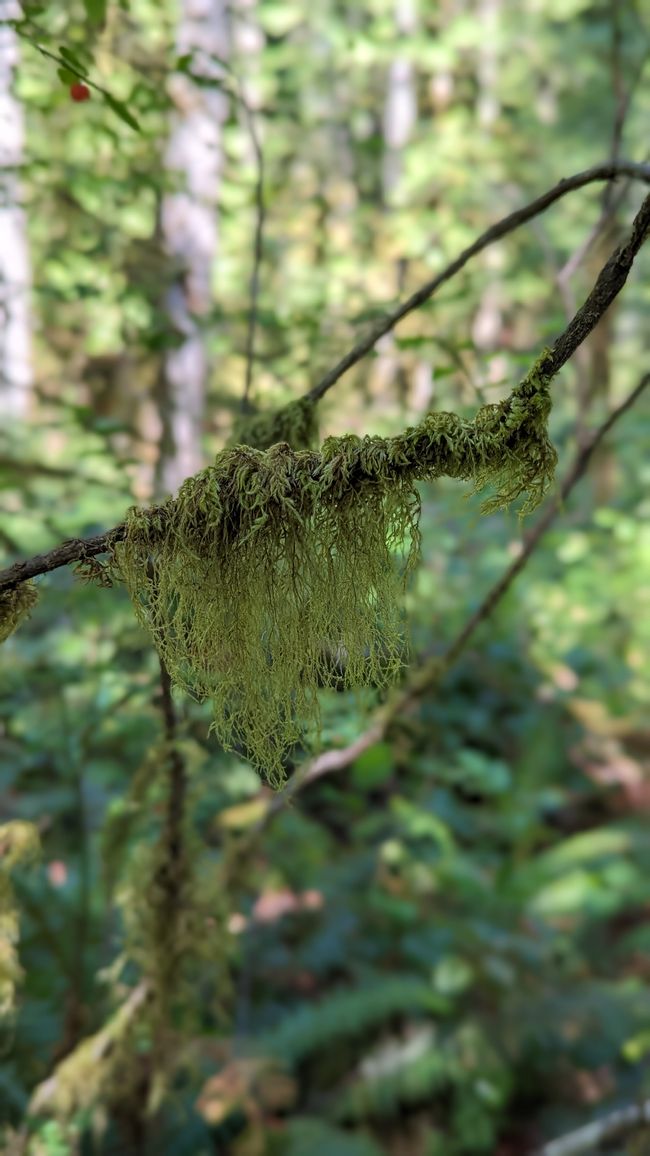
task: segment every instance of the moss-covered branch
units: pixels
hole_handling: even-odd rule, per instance
[[[650,182],[650,166],[621,161],[603,164],[565,179],[529,204],[492,226],[440,274],[429,282],[391,314],[382,320],[380,330],[359,342],[341,362],[308,393],[307,398],[316,402],[346,370],[368,353],[381,335],[394,327],[402,317],[415,309],[432,295],[436,288],[449,280],[477,253],[540,213],[566,194],[590,183],[625,176]],[[623,287],[637,252],[646,237],[650,221],[650,200],[646,199],[635,219],[633,230],[627,243],[612,256],[617,259],[605,266],[592,293],[551,350],[552,364],[544,370],[555,374],[566,362],[577,347],[591,332],[613,299]],[[16,563],[0,572],[0,591],[11,590],[32,578],[78,561],[83,561],[112,550],[113,545],[124,537],[125,525],[120,524],[105,533],[84,539],[70,539],[50,551]],[[608,286],[608,293],[601,292],[603,278]]]
[[[394,438],[348,436],[328,439],[320,451],[294,451],[284,442],[262,451],[241,445],[221,452],[212,466],[184,482],[177,496],[154,508],[130,510],[124,539],[113,547],[116,567],[126,583],[139,620],[149,630],[174,683],[199,698],[213,701],[215,730],[224,746],[240,749],[273,780],[281,779],[283,759],[290,747],[318,725],[318,689],[335,681],[349,687],[388,685],[403,667],[406,655],[398,555],[403,555],[403,573],[412,567],[419,549],[419,499],[416,483],[445,476],[473,481],[474,488],[495,487],[484,508],[494,510],[525,494],[524,512],[537,506],[551,482],[557,456],[546,434],[550,403],[548,378],[536,366],[504,402],[482,407],[471,422],[452,413],[431,413],[417,426]]]
[[[230,442],[231,445],[244,444],[260,449],[266,449],[280,442],[286,442],[294,449],[305,449],[312,448],[318,438],[317,402],[305,396],[277,410],[242,415],[235,424]]]
[[[222,451],[212,466],[184,482],[177,496],[147,510],[130,510],[125,524],[107,535],[115,569],[126,582],[139,620],[148,628],[174,683],[214,705],[214,726],[222,743],[247,755],[271,781],[281,780],[285,756],[319,722],[318,689],[330,685],[383,687],[394,679],[406,660],[397,555],[406,575],[417,556],[419,544],[419,500],[416,484],[443,476],[472,481],[475,489],[495,488],[483,508],[491,511],[524,495],[523,513],[535,508],[550,485],[557,456],[547,436],[551,380],[597,323],[621,289],[650,228],[650,196],[637,214],[627,241],[609,258],[588,298],[550,350],[546,350],[520,385],[501,404],[482,407],[471,422],[452,413],[429,413],[419,425],[394,438],[346,436],[327,440],[320,451],[292,449],[285,440],[260,450],[242,444]],[[314,398],[293,405],[253,435],[264,441],[282,435],[310,439]],[[35,572],[27,562],[0,577],[0,589],[11,589]],[[11,626],[21,611],[16,594],[9,596],[6,619]],[[85,563],[101,550],[101,540],[80,545]]]

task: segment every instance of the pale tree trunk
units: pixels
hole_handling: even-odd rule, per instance
[[[0,0],[0,412],[3,418],[24,418],[29,408],[32,390],[30,294],[31,278],[25,214],[20,204],[19,172],[23,157],[24,132],[23,109],[11,90],[18,54],[17,34],[5,22],[20,16],[19,5],[12,0]]]
[[[389,68],[383,116],[384,151],[382,161],[382,191],[384,203],[388,209],[401,207],[400,186],[404,171],[404,157],[418,119],[417,77],[412,61],[399,51],[399,37],[413,37],[417,30],[417,13],[416,0],[395,0],[394,17],[398,48]],[[388,334],[377,343],[378,355],[372,372],[372,388],[381,395],[387,393],[396,383],[398,396],[402,404],[407,404],[410,383],[409,377],[395,348],[394,334]],[[431,394],[431,370],[427,364],[419,361],[413,373],[414,403],[421,408],[425,408]],[[399,260],[396,265],[395,297],[402,296],[405,291],[407,268],[406,260]]]
[[[476,62],[476,77],[478,88],[476,108],[479,124],[486,135],[491,135],[500,112],[498,89],[499,69],[498,40],[501,0],[478,0],[476,15],[481,28],[482,34]],[[472,325],[472,337],[478,350],[491,351],[500,344],[503,324],[503,275],[504,253],[499,245],[487,249],[483,259],[490,276],[489,283],[484,292]],[[495,355],[491,360],[488,376],[490,381],[499,381],[504,377],[507,367],[503,356]],[[494,220],[499,216],[500,203],[495,201],[493,207]]]
[[[265,44],[265,37],[259,24],[257,12],[258,0],[230,0],[232,51],[239,78],[240,88],[249,108],[257,112],[261,106],[261,95],[258,81],[261,55]],[[248,143],[249,161],[253,167],[256,163],[255,151],[250,138],[250,129],[245,116],[239,108],[239,120]]]
[[[179,343],[166,354],[157,392],[162,429],[160,452],[154,487],[158,495],[175,491],[184,479],[202,467],[202,437],[209,366],[205,340],[205,320],[212,306],[212,278],[218,243],[218,204],[223,164],[222,129],[228,110],[228,99],[218,82],[222,72],[215,58],[227,59],[229,43],[226,0],[181,0],[177,36],[178,56],[192,54],[191,72],[215,83],[210,85],[198,84],[185,74],[174,74],[169,85],[173,107],[166,165],[177,188],[166,195],[161,208],[161,229],[164,246],[176,273],[166,295],[166,308],[171,329]]]
[[[245,344],[245,361],[243,394],[241,400],[242,413],[251,413],[255,409],[252,397],[255,376],[257,331],[265,220],[265,190],[263,120],[258,114],[263,104],[259,82],[261,74],[261,58],[265,43],[265,37],[259,24],[256,0],[230,0],[230,6],[233,71],[237,78],[237,113],[243,135],[246,162],[254,174],[254,186],[252,193],[254,216],[250,224],[252,247],[247,326]]]
[[[415,71],[413,64],[407,57],[399,54],[399,48],[389,70],[383,120],[384,149],[383,166],[383,190],[385,202],[391,205],[403,171],[403,155],[417,121],[418,112]],[[416,13],[415,0],[396,0],[394,14],[397,36],[412,36],[416,30]]]

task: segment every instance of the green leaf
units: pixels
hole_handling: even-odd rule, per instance
[[[351,775],[354,785],[361,790],[371,790],[381,785],[392,776],[394,767],[392,749],[389,744],[381,742],[366,750],[355,762],[352,768]]]
[[[141,131],[139,123],[129,110],[125,103],[112,96],[111,94],[104,92],[104,97],[105,101],[118,117],[137,132]]]
[[[78,80],[77,76],[64,67],[59,67],[57,70],[57,74],[61,81],[67,88]]]
[[[330,1156],[335,1153],[339,1156],[380,1156],[381,1151],[371,1138],[361,1134],[347,1132],[337,1128],[327,1122],[316,1118],[299,1117],[289,1121],[283,1134],[283,1141],[288,1146],[284,1149],[288,1156]]]
[[[88,76],[88,69],[74,52],[65,45],[59,45],[59,53],[63,60],[69,63],[76,71],[84,76]]]
[[[84,0],[84,5],[88,21],[95,26],[103,26],[105,22],[106,16],[107,0]]]
[[[466,960],[459,956],[450,954],[442,958],[435,967],[433,975],[434,985],[437,991],[444,995],[455,995],[463,991],[471,985],[474,979],[474,969]]]

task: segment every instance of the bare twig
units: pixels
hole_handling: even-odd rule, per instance
[[[612,0],[610,7],[612,23],[611,73],[615,107],[610,150],[610,160],[614,165],[619,161],[625,121],[648,60],[648,52],[643,56],[626,92],[623,87],[621,53],[621,32],[618,0]],[[629,176],[616,193],[613,179],[608,181],[603,191],[600,215],[590,233],[562,267],[557,277],[561,292],[565,291],[569,282],[598,238],[616,215],[629,190],[633,177]]]
[[[543,212],[563,196],[593,182],[608,181],[620,176],[626,176],[650,183],[650,165],[620,161],[599,165],[563,180],[526,206],[513,212],[489,228],[440,273],[420,287],[411,297],[376,322],[367,335],[358,342],[308,393],[308,397],[318,400],[354,365],[370,352],[380,338],[394,328],[397,323],[424,303],[443,285],[459,272],[473,256]]]
[[[650,1099],[636,1105],[629,1105],[615,1110],[606,1116],[548,1143],[538,1150],[536,1156],[583,1156],[587,1153],[594,1153],[606,1144],[621,1140],[641,1127],[650,1125]]]
[[[36,576],[50,572],[72,563],[85,560],[110,551],[115,543],[123,540],[127,527],[122,523],[105,533],[84,539],[77,538],[67,540],[50,551],[16,563],[0,573],[0,590],[11,589]]]
[[[597,324],[624,285],[636,256],[650,232],[650,194],[644,201],[634,220],[627,241],[613,253],[601,271],[590,294],[540,364],[540,371],[552,378],[564,365]],[[11,589],[29,579],[73,562],[86,559],[110,550],[114,544],[124,539],[126,527],[121,523],[104,534],[85,539],[68,540],[49,552],[15,564],[0,573],[0,591]],[[519,225],[572,188],[578,188],[592,180],[609,178],[615,166],[603,165],[598,170],[598,176],[591,170],[561,183],[542,197],[526,208],[518,211],[490,230],[492,241],[517,226],[511,223],[515,217]],[[447,280],[462,266],[473,252],[477,252],[489,242],[480,239],[440,276]],[[634,172],[650,182],[650,166],[618,165],[620,173]],[[419,304],[432,294],[430,281],[419,293]],[[401,308],[400,317],[416,306],[412,298]],[[352,352],[353,362],[363,356],[358,345]]]
[[[615,250],[601,270],[596,282],[586,300],[554,344],[548,355],[540,365],[540,372],[553,376],[558,372],[594,328],[625,284],[635,258],[650,233],[650,194],[645,199],[634,221],[627,241]]]

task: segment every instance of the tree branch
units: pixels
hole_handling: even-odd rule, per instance
[[[126,531],[126,524],[122,523],[107,532],[84,539],[68,539],[50,551],[16,563],[0,572],[0,591],[11,589],[36,576],[50,572],[75,562],[83,561],[111,550],[112,546],[124,538]]]
[[[582,1156],[587,1153],[592,1153],[601,1148],[604,1144],[623,1139],[632,1132],[645,1125],[650,1125],[650,1099],[638,1105],[629,1105],[615,1110],[606,1116],[545,1145],[537,1151],[536,1156]]]
[[[594,328],[624,285],[635,258],[650,231],[650,194],[644,201],[634,220],[628,240],[613,253],[603,268],[591,293],[540,364],[540,372],[551,377],[557,373]],[[0,591],[12,589],[26,580],[77,561],[82,561],[110,550],[115,543],[124,539],[126,529],[123,523],[102,534],[86,539],[68,540],[49,552],[15,564],[0,573]],[[526,208],[518,211],[488,231],[493,240],[540,212],[564,193],[597,179],[611,179],[616,169],[623,176],[633,170],[650,182],[650,167],[627,164],[603,165],[564,181]],[[388,328],[432,294],[434,282],[429,282],[384,323]],[[490,242],[481,238],[440,276],[446,281],[476,252]],[[328,387],[352,364],[367,352],[366,344],[361,343],[348,356],[353,358],[329,383]],[[322,396],[323,390],[311,394],[315,397]]]
[[[397,323],[424,303],[443,285],[459,272],[473,256],[543,212],[563,196],[593,182],[610,181],[619,176],[628,176],[650,184],[650,165],[622,161],[604,163],[562,180],[552,188],[524,207],[513,212],[489,228],[441,272],[420,287],[413,295],[391,312],[380,318],[370,330],[306,395],[314,400],[318,400],[354,365],[370,352],[378,340],[395,327]]]

